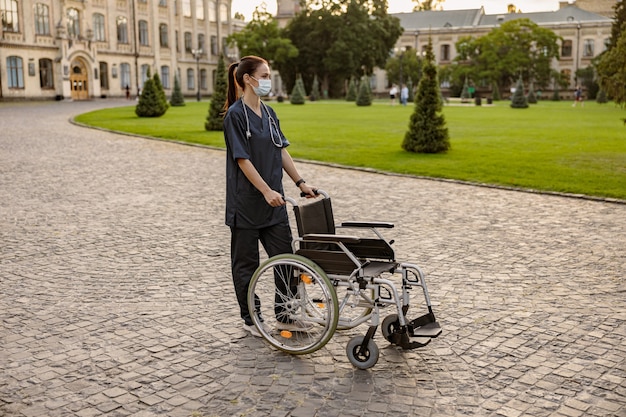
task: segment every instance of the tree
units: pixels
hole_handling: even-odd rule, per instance
[[[439,10],[443,10],[442,4],[443,4],[445,0],[413,0],[413,3],[417,3],[416,4],[413,9],[413,11],[424,11]]]
[[[532,83],[531,84],[526,98],[528,104],[537,104],[537,99]]]
[[[535,83],[539,88],[545,88],[549,85],[551,77],[551,60],[559,57],[559,49],[558,36],[551,30],[540,27],[528,19],[524,18],[505,22],[499,27],[493,29],[486,35],[479,38],[463,37],[455,45],[459,55],[455,59],[458,70],[463,69],[473,79],[485,79],[496,83],[502,88],[507,88],[515,82],[521,73],[524,80]]]
[[[469,89],[469,86],[467,77],[466,77],[464,82],[463,87],[461,94],[462,103],[463,102],[468,102],[471,97]]]
[[[375,67],[384,68],[390,52],[403,31],[398,19],[387,14],[387,0],[310,0],[304,4],[301,11],[286,25],[285,34],[300,52],[297,57],[289,59],[286,64],[277,67],[288,86],[295,84],[295,74],[300,74],[309,86],[316,74],[319,78],[322,91],[329,92],[332,97],[341,97],[345,92],[343,82],[353,76],[371,75]]]
[[[155,72],[152,78],[153,78],[154,84],[160,100],[161,100],[166,109],[166,111],[169,106],[166,94],[165,93],[164,88],[159,77],[158,72]]]
[[[357,83],[355,77],[351,77],[349,81],[349,83],[346,96],[346,101],[356,101],[357,95]]]
[[[607,49],[610,50],[617,46],[618,41],[621,35],[626,28],[626,3],[622,0],[618,0],[614,6],[615,13],[611,33],[611,37]]]
[[[214,92],[211,98],[209,106],[209,111],[205,123],[205,130],[210,131],[223,131],[223,109],[226,101],[227,89],[227,74],[225,66],[224,56],[220,54],[216,71],[216,76],[214,88]]]
[[[396,56],[389,58],[385,66],[387,78],[390,84],[399,84],[406,83],[408,79],[418,82],[421,77],[422,67],[421,60],[415,50],[411,48],[409,48]]]
[[[183,95],[180,87],[180,83],[177,74],[175,74],[174,79],[174,86],[172,95],[170,99],[170,105],[173,106],[185,106],[184,96]]]
[[[372,103],[372,94],[369,82],[368,83],[367,77],[364,76],[360,83],[359,90],[356,101],[357,106],[370,106]]]
[[[614,47],[606,51],[602,56],[597,66],[597,70],[599,78],[601,89],[607,93],[616,103],[622,106],[626,106],[626,28],[624,28]]]
[[[514,92],[510,106],[513,108],[528,108],[528,102],[524,93],[524,86],[523,81],[521,75],[517,82],[515,92]]]
[[[140,117],[159,117],[166,113],[168,107],[167,102],[163,98],[155,83],[154,78],[148,78],[144,83],[141,95],[135,109],[135,113]]]
[[[449,136],[442,110],[442,106],[434,54],[432,47],[432,40],[429,36],[422,78],[419,83],[415,101],[415,109],[410,118],[409,129],[406,133],[402,145],[403,149],[410,152],[427,153],[438,153],[447,151],[450,147]]]
[[[302,79],[299,75],[290,96],[290,104],[305,104],[306,93]]]
[[[273,66],[279,67],[283,62],[298,56],[298,50],[288,38],[284,36],[284,31],[278,27],[278,23],[266,9],[264,4],[260,7],[256,7],[254,12],[252,21],[242,30],[231,35],[226,39],[229,45],[236,44],[241,56],[252,55],[263,57]]]
[[[311,101],[315,101],[319,99],[320,99],[321,95],[319,89],[319,81],[317,75],[315,75],[313,80],[313,84],[311,89],[310,98]]]

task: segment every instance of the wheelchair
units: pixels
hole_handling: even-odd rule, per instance
[[[366,323],[368,327],[365,335],[353,337],[347,344],[346,355],[355,368],[366,369],[373,367],[379,359],[379,349],[373,339],[379,326],[384,338],[391,344],[407,349],[423,347],[441,334],[442,330],[433,312],[424,274],[417,265],[396,261],[391,241],[385,240],[380,230],[394,228],[393,223],[349,221],[335,227],[330,196],[325,191],[317,190],[319,197],[306,204],[299,205],[295,199],[286,196],[286,201],[293,206],[299,236],[292,240],[293,254],[283,254],[269,258],[261,264],[252,277],[249,288],[248,299],[253,322],[265,340],[279,350],[296,355],[312,353],[324,347],[337,330],[351,329]],[[415,287],[421,288],[424,298],[421,308],[423,314],[412,320],[407,319],[410,302],[409,291]],[[352,234],[338,234],[336,229],[351,230]],[[390,310],[381,323],[381,312],[386,309]]]

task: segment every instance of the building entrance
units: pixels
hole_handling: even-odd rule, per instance
[[[83,61],[79,59],[72,61],[70,75],[71,92],[71,96],[73,100],[89,100],[88,77],[88,73],[87,68]]]

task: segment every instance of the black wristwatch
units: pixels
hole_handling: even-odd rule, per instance
[[[302,184],[305,183],[305,180],[301,178],[302,179],[300,179],[295,183],[296,187],[298,187]]]

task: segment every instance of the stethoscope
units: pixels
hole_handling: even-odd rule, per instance
[[[275,121],[271,115],[266,105],[261,101],[261,104],[266,113],[267,113],[270,124],[270,134],[272,142],[276,147],[281,148],[283,147],[281,140],[280,142],[280,137],[278,127]],[[250,129],[249,117],[247,111],[247,105],[242,100],[247,127],[246,135],[249,140],[252,136]],[[278,139],[278,144],[276,141],[274,136],[274,132],[272,128],[273,124],[274,128],[279,136]]]

